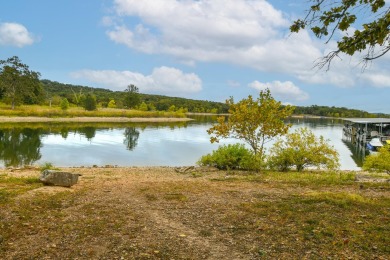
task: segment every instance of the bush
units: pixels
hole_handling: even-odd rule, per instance
[[[97,105],[96,96],[95,96],[91,94],[87,94],[85,97],[84,104],[84,109],[88,111],[92,111],[97,109]]]
[[[236,169],[245,170],[259,170],[261,167],[261,162],[259,158],[254,155],[250,150],[246,149],[243,144],[236,144],[232,145],[230,144],[221,146],[210,154],[201,157],[197,164],[201,166],[212,166],[222,170]]]
[[[366,157],[364,162],[363,164],[363,168],[364,170],[380,172],[386,172],[390,174],[390,145],[388,145],[381,147],[378,151],[378,153],[372,154]]]
[[[116,108],[117,107],[116,104],[115,100],[112,99],[112,101],[111,99],[107,105],[108,108]]]
[[[67,99],[68,98],[63,98],[60,105],[62,110],[67,110],[69,107],[69,103]]]
[[[272,148],[267,163],[271,169],[281,171],[288,171],[290,168],[295,167],[297,171],[301,171],[307,167],[311,167],[324,168],[333,170],[339,168],[339,157],[338,153],[332,145],[331,147],[321,135],[319,138],[315,136],[313,132],[306,128],[299,128],[294,132],[286,135],[286,139],[278,139]]]

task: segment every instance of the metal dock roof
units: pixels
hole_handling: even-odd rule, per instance
[[[348,121],[353,123],[364,124],[382,124],[380,123],[390,124],[390,118],[343,118],[344,121]]]

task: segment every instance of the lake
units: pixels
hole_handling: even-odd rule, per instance
[[[233,139],[222,140],[219,144],[211,144],[206,130],[214,123],[215,117],[195,117],[196,120],[189,122],[162,124],[136,124],[132,123],[120,124],[73,124],[44,123],[24,124],[0,124],[0,167],[31,165],[41,165],[48,161],[56,166],[72,167],[77,166],[103,166],[107,165],[128,166],[180,166],[195,165],[200,157],[216,149],[222,144],[232,144],[240,141]],[[361,153],[342,139],[342,121],[327,119],[290,119],[289,122],[293,124],[292,130],[301,127],[309,127],[317,136],[321,135],[330,140],[331,144],[337,149],[340,155],[341,168],[347,170],[358,170],[362,160]],[[273,144],[267,144],[268,148]]]

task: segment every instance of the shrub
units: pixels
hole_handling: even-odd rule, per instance
[[[363,164],[363,168],[364,170],[380,172],[386,172],[390,174],[390,145],[388,145],[381,147],[378,151],[378,153],[372,154],[366,157],[364,162]]]
[[[261,167],[261,163],[259,158],[255,156],[253,152],[245,148],[244,144],[236,144],[232,145],[230,144],[221,146],[216,150],[211,153],[201,157],[197,164],[201,166],[212,166],[224,170],[234,169],[247,170],[259,170]]]
[[[116,104],[115,100],[112,99],[112,101],[111,99],[107,105],[108,108],[116,108],[117,107]]]
[[[60,105],[62,110],[67,110],[69,107],[69,103],[67,99],[68,98],[63,98]]]
[[[44,164],[40,165],[39,170],[40,168],[41,173],[42,172],[46,170],[56,170],[59,168],[56,168],[53,164],[49,162],[45,162]]]
[[[288,171],[290,168],[295,167],[297,171],[301,171],[307,167],[313,167],[331,169],[333,170],[339,168],[339,157],[338,153],[333,146],[329,145],[323,137],[324,136],[316,137],[313,132],[306,128],[299,128],[294,132],[286,135],[286,139],[278,139],[271,149],[269,158],[267,163],[271,169],[282,171]]]
[[[88,111],[92,111],[97,109],[97,105],[96,96],[95,96],[91,94],[87,94],[85,97],[84,104],[84,109]]]

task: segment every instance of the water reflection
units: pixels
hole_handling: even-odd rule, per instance
[[[129,127],[125,129],[124,136],[125,136],[124,143],[125,144],[127,149],[131,151],[137,146],[138,140],[140,133],[135,127]]]
[[[157,124],[144,123],[140,124],[131,124],[127,123],[119,124],[106,123],[100,124],[83,123],[75,124],[38,124],[0,124],[0,167],[39,164],[50,162],[57,166],[86,166],[99,165],[140,166],[173,166],[194,165],[200,157],[218,148],[218,145],[238,143],[237,139],[227,139],[218,144],[210,144],[207,130],[215,121],[216,117],[193,117],[197,120],[188,122]],[[358,169],[365,155],[355,147],[342,140],[342,122],[337,120],[317,119],[300,119],[288,119],[286,123],[292,123],[292,131],[300,127],[309,127],[317,136],[322,135],[331,142],[339,153],[342,169]],[[267,150],[272,146],[272,142],[267,145]]]
[[[3,162],[5,167],[12,166],[19,166],[28,165],[32,164],[37,161],[41,158],[40,148],[42,147],[41,138],[42,134],[42,129],[20,128],[11,128],[9,129],[0,129],[0,158]]]

